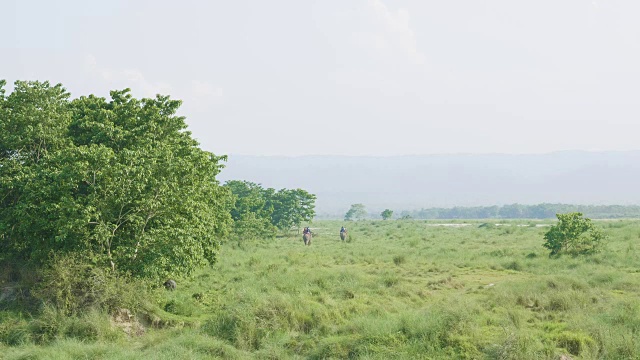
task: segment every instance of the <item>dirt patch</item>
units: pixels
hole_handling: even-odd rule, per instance
[[[144,335],[145,331],[144,327],[138,320],[135,315],[131,313],[128,309],[118,309],[113,315],[111,321],[113,326],[117,327],[124,331],[128,336],[140,336]]]

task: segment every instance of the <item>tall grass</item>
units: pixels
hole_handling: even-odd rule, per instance
[[[264,240],[236,241],[223,245],[219,263],[196,274],[191,280],[180,282],[177,291],[151,290],[152,309],[148,309],[145,334],[129,336],[111,325],[109,314],[98,312],[70,316],[54,309],[42,311],[34,318],[12,311],[0,312],[0,349],[4,358],[112,358],[116,359],[283,358],[364,358],[368,359],[415,358],[450,359],[556,359],[563,355],[576,359],[640,359],[640,258],[637,254],[640,223],[632,221],[601,222],[610,238],[602,253],[588,256],[550,258],[542,246],[545,227],[530,226],[528,222],[509,221],[498,225],[480,226],[488,221],[466,222],[469,226],[449,227],[434,221],[368,221],[349,224],[350,238],[357,241],[341,242],[338,234],[341,222],[321,221],[312,245],[305,248],[299,236]]]

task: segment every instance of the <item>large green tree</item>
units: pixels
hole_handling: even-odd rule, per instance
[[[111,92],[111,99],[92,96],[69,100],[69,95],[61,85],[52,86],[47,82],[16,82],[14,91],[8,96],[0,89],[0,235],[5,253],[41,264],[53,254],[74,252],[97,264],[139,276],[158,277],[177,273],[188,274],[198,267],[215,261],[218,239],[228,233],[231,222],[229,211],[232,199],[230,192],[219,184],[215,177],[221,171],[223,158],[202,150],[186,129],[184,118],[176,115],[181,102],[162,95],[152,99],[135,99],[127,90]]]

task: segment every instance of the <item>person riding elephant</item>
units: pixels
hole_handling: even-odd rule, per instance
[[[311,243],[312,234],[311,230],[307,227],[305,227],[303,231],[303,240],[305,245],[310,245]]]

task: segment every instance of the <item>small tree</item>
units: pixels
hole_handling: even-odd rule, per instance
[[[393,211],[389,209],[385,209],[381,214],[381,216],[383,220],[387,220],[391,218],[393,215]]]
[[[561,214],[556,215],[559,221],[556,225],[552,226],[548,232],[544,235],[545,242],[543,246],[551,251],[551,255],[555,255],[561,252],[580,254],[592,253],[598,250],[601,242],[606,239],[600,228],[594,226],[590,218],[584,218],[582,213],[574,212],[573,213]]]
[[[349,210],[345,215],[344,220],[345,218],[345,221],[357,220],[361,220],[366,218],[367,217],[367,213],[364,205],[362,204],[353,204]]]

